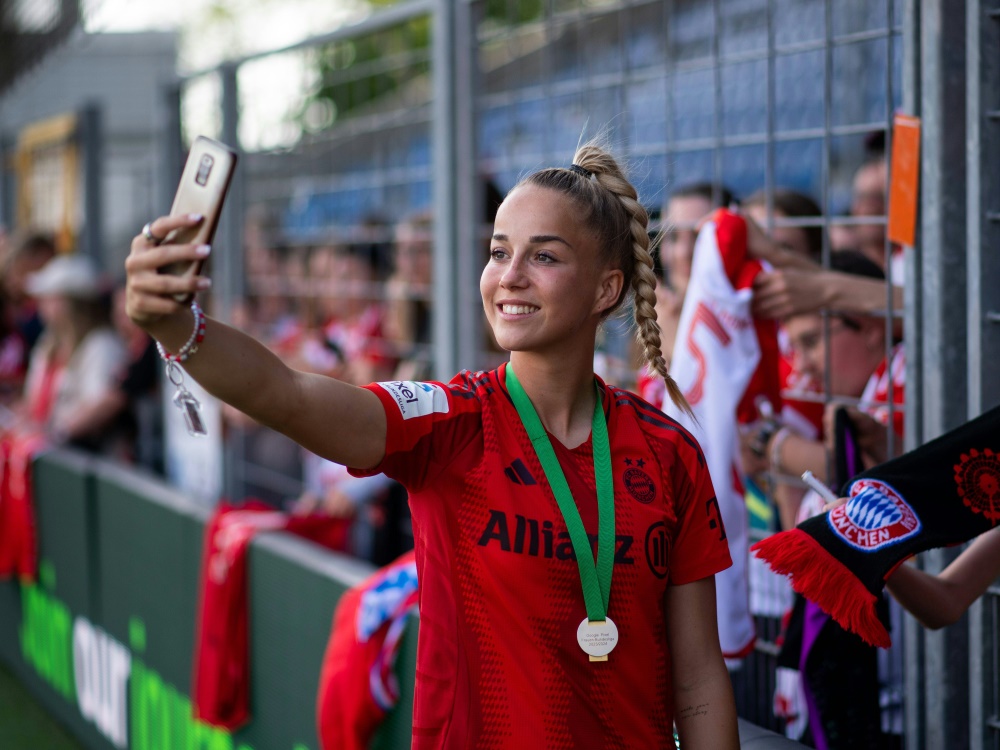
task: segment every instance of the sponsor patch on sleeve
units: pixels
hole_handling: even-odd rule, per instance
[[[404,420],[428,415],[434,413],[449,413],[449,403],[447,393],[441,386],[429,383],[410,381],[390,381],[376,383],[391,395],[398,407]]]

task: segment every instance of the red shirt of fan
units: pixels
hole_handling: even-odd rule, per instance
[[[870,377],[861,397],[862,408],[882,424],[888,426],[889,419],[890,388],[892,393],[891,401],[894,406],[892,420],[894,429],[898,437],[902,439],[904,432],[905,377],[906,372],[905,361],[905,349],[903,344],[897,344],[892,350],[890,359],[884,359]]]
[[[673,705],[663,603],[667,585],[694,582],[731,565],[724,529],[702,452],[688,432],[634,394],[599,383],[610,439],[616,515],[615,560],[608,615],[619,627],[620,641],[605,663],[592,663],[577,643],[576,630],[586,613],[579,573],[566,525],[503,382],[504,366],[493,372],[459,374],[450,384],[395,381],[366,386],[381,400],[387,419],[386,457],[371,473],[382,471],[404,484],[410,493],[420,591],[420,625],[413,718],[413,748],[611,748],[666,747],[672,740]],[[597,507],[591,441],[571,450],[551,439],[594,549],[597,541]]]

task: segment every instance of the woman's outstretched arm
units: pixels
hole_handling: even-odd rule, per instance
[[[293,371],[264,346],[243,333],[214,320],[208,320],[203,344],[184,364],[184,370],[214,396],[298,442],[312,452],[336,462],[359,468],[371,468],[380,462],[384,455],[386,419],[378,398],[371,392],[328,377]],[[128,315],[170,351],[177,352],[190,337],[195,320],[188,306],[177,302],[173,296],[202,291],[210,285],[206,277],[184,277],[157,273],[157,269],[172,262],[203,260],[208,250],[191,245],[154,245],[141,234],[133,240],[131,253],[126,261]],[[152,222],[153,235],[163,237],[174,229],[195,224],[200,220],[194,217],[165,217]]]

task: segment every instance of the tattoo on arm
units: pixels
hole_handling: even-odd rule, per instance
[[[678,714],[678,718],[685,719],[701,715],[708,715],[708,709],[709,703],[704,704],[699,704],[695,706],[689,706],[681,710]]]

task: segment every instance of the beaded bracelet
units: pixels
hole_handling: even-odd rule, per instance
[[[191,304],[191,310],[194,316],[194,327],[190,337],[175,355],[170,353],[157,341],[157,348],[160,356],[166,363],[166,378],[177,388],[172,400],[175,406],[181,411],[187,431],[194,436],[207,434],[206,427],[200,413],[200,402],[184,385],[184,374],[180,365],[198,350],[198,346],[204,339],[206,319],[204,313],[195,300]]]
[[[189,338],[175,355],[167,351],[160,342],[156,342],[157,349],[163,361],[181,363],[186,361],[189,357],[197,352],[199,344],[204,340],[206,321],[205,314],[197,302],[193,301],[191,305],[191,310],[194,316],[194,327]]]

